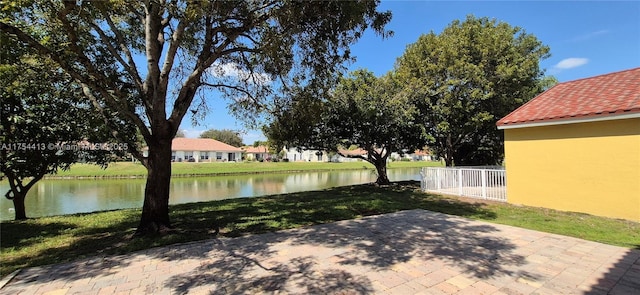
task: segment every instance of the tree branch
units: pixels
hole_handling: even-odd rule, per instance
[[[183,84],[174,105],[169,121],[173,123],[175,129],[177,129],[176,123],[180,121],[184,116],[188,108],[191,104],[201,80],[202,75],[206,69],[210,67],[217,59],[221,57],[220,51],[230,45],[240,33],[238,32],[230,37],[214,49],[215,54],[203,51],[199,58],[195,68]]]
[[[15,175],[10,171],[5,171],[4,173],[7,177],[10,186],[10,190],[5,194],[5,197],[10,200],[13,200],[15,196],[15,192],[20,192],[21,190],[22,185],[22,181]],[[12,194],[13,192],[13,196],[9,196]]]
[[[234,43],[237,38],[243,33],[256,26],[256,25],[265,21],[270,17],[266,13],[258,17],[254,18],[252,22],[245,23],[243,26],[228,30],[227,38],[212,50],[203,51],[199,57],[195,68],[183,84],[176,100],[171,114],[168,120],[172,123],[174,130],[178,128],[177,123],[183,118],[192,102],[198,87],[200,86],[202,76],[205,70],[211,66],[214,62],[222,56],[231,54],[238,51],[247,50],[247,52],[254,51],[254,49],[238,47],[227,50],[224,49]]]
[[[43,178],[46,173],[47,167],[46,165],[43,170],[45,171],[41,171],[28,182],[27,185],[25,185],[21,191],[26,193],[27,192],[28,192],[33,185]]]
[[[165,28],[170,25],[172,18],[173,20],[173,15],[169,12],[167,16],[163,20],[162,18],[161,24],[163,28]],[[167,4],[170,6],[177,6],[177,0],[172,0],[171,3]],[[169,9],[168,7],[167,9]]]
[[[165,108],[166,100],[166,88],[162,90],[162,84],[159,84],[160,80],[160,74],[159,61],[161,54],[163,40],[159,40],[159,35],[162,33],[160,24],[161,20],[160,11],[160,4],[153,1],[146,1],[144,5],[145,7],[145,53],[147,60],[147,77],[144,83],[144,88],[145,99],[150,102],[151,110],[147,112],[149,120],[153,122],[166,119],[166,112]]]
[[[128,152],[130,152],[133,156],[139,160],[146,166],[146,158],[138,150],[134,143],[121,137],[116,127],[109,120],[109,118],[104,109],[100,104],[98,100],[91,91],[89,86],[84,83],[77,81],[82,87],[82,90],[84,94],[92,103],[94,107],[100,114],[104,121],[105,125],[109,126],[112,131],[112,136],[119,140],[125,141],[132,146],[132,150]],[[145,141],[150,140],[151,134],[142,120],[137,116],[128,116],[133,122],[140,131],[142,135],[145,139]]]
[[[361,155],[352,155],[344,154],[339,151],[337,153],[341,156],[347,158],[361,159],[366,161],[368,162],[369,160],[365,157]]]
[[[163,84],[165,88],[167,87],[169,78],[169,74],[173,67],[174,62],[177,51],[181,44],[183,34],[186,27],[186,20],[184,19],[178,23],[178,25],[176,29],[171,36],[171,40],[162,69],[160,73],[161,84]]]
[[[241,92],[253,99],[253,95],[247,90],[241,87],[231,85],[223,84],[214,84],[203,82],[201,82],[198,84],[210,87],[215,88],[221,87],[228,88]]]
[[[132,2],[127,2],[127,6],[129,11],[134,15],[138,17],[138,18],[142,24],[145,24],[145,17],[144,13],[137,13],[138,9],[137,9],[130,3],[134,3]]]
[[[27,44],[28,44],[40,53],[47,56],[57,63],[73,78],[77,81],[85,84],[85,86],[89,86],[93,89],[100,91],[106,102],[110,102],[117,110],[129,115],[131,117],[138,116],[124,108],[122,102],[119,102],[114,96],[107,92],[104,86],[96,83],[96,79],[101,78],[105,81],[108,81],[108,79],[96,72],[86,56],[84,56],[81,51],[79,58],[83,64],[88,64],[87,70],[90,74],[89,78],[78,73],[76,69],[72,66],[70,61],[59,54],[57,54],[34,39],[19,29],[0,21],[0,30],[1,30],[15,36],[19,40]],[[71,43],[70,47],[79,50],[77,44]],[[117,90],[117,87],[112,87],[116,90]],[[75,37],[69,36],[73,39]],[[70,34],[74,35],[71,31]]]
[[[140,78],[138,75],[137,70],[134,65],[126,63],[124,59],[119,54],[116,49],[111,43],[108,36],[106,34],[99,26],[94,23],[90,23],[91,27],[96,31],[109,51],[116,59],[119,63],[131,76],[135,83],[139,91],[142,92],[142,83]],[[120,48],[125,47],[124,44],[120,44]],[[131,63],[133,61],[130,59]]]
[[[137,70],[137,68],[133,59],[131,52],[125,42],[122,34],[115,24],[113,22],[110,15],[102,8],[101,11],[110,28],[116,37],[119,46],[126,56],[128,63],[129,67],[127,69],[136,84],[141,92],[142,92],[143,83],[141,78]]]

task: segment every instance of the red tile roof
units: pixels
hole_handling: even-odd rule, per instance
[[[241,152],[241,149],[224,143],[213,139],[193,138],[174,138],[172,142],[172,151],[209,151],[232,152]]]
[[[503,128],[507,126],[534,123],[559,122],[569,120],[599,118],[624,114],[640,114],[640,67],[628,70],[572,81],[561,83],[544,92],[498,121],[497,125]]]
[[[425,156],[430,155],[430,151],[427,149],[420,150],[416,149],[413,154],[417,156]]]
[[[264,146],[252,147],[254,146],[248,146],[250,147],[245,147],[244,149],[246,153],[268,153],[269,150],[268,147]]]

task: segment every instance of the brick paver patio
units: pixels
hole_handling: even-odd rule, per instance
[[[127,255],[103,257],[63,264],[25,269],[0,290],[1,294],[307,294],[598,294],[640,294],[640,251],[513,227],[493,224],[422,210],[412,210],[273,233],[236,238],[223,238],[151,249]]]

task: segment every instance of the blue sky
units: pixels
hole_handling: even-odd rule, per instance
[[[393,69],[396,59],[402,55],[407,45],[415,42],[421,34],[432,32],[439,33],[455,19],[463,20],[470,14],[479,17],[490,17],[522,28],[529,34],[533,34],[551,49],[551,57],[540,62],[542,68],[562,82],[633,68],[640,67],[640,1],[396,1],[382,1],[379,10],[392,10],[393,17],[387,28],[394,31],[394,36],[384,40],[370,31],[365,34],[357,44],[351,47],[352,54],[357,57],[357,61],[349,66],[350,71],[360,68],[367,68],[380,76]],[[244,130],[243,140],[247,144],[251,144],[256,140],[266,140],[260,131],[246,130],[241,122],[229,114],[226,108],[227,101],[211,98],[217,103],[210,108],[210,112],[200,125],[194,127],[189,117],[184,118],[181,128],[185,130],[188,137],[197,137],[199,133],[210,128]]]

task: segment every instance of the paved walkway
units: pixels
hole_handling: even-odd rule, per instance
[[[640,294],[640,251],[507,226],[497,225],[421,210],[413,210],[274,233],[236,238],[224,238],[152,249],[122,256],[88,259],[71,263],[24,269],[0,291],[4,294],[292,294],[593,294]]]

